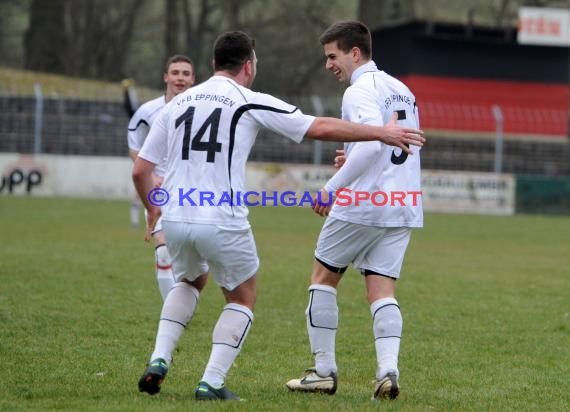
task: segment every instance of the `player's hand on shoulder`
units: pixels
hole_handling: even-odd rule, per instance
[[[394,113],[388,123],[384,127],[385,137],[381,139],[383,143],[400,148],[405,152],[412,155],[412,152],[409,147],[411,145],[422,147],[425,140],[423,131],[418,129],[403,127],[397,125],[397,113]]]

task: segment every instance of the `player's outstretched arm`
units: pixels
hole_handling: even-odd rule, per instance
[[[329,117],[317,117],[308,130],[305,137],[318,140],[350,142],[379,140],[388,145],[399,147],[408,154],[412,154],[408,146],[412,145],[421,147],[425,141],[423,130],[398,126],[396,123],[396,115],[386,125],[381,127],[352,123],[338,119]]]

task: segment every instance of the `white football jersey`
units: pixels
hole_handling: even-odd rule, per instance
[[[152,125],[150,132],[138,156],[156,164],[166,155],[167,160],[165,179],[162,187],[168,192],[170,199],[162,208],[163,220],[201,223],[244,228],[250,226],[247,220],[248,210],[244,203],[246,162],[260,128],[266,128],[297,142],[301,141],[314,120],[313,116],[305,115],[297,108],[270,95],[254,92],[223,76],[213,76],[208,80],[178,95],[165,107]]]
[[[165,96],[161,96],[149,101],[140,106],[129,121],[127,138],[129,149],[139,152],[141,149],[153,122],[162,108],[166,105]],[[155,169],[155,173],[160,176],[164,176],[164,169],[163,165],[158,165]]]
[[[411,145],[413,155],[408,155],[400,149],[380,142],[345,143],[346,163],[326,185],[325,189],[335,191],[342,188],[346,189],[337,200],[331,211],[330,216],[345,221],[361,224],[383,227],[423,227],[423,212],[421,194],[420,148]],[[355,70],[351,79],[351,84],[344,93],[342,104],[342,119],[356,123],[382,126],[388,122],[395,112],[398,117],[398,124],[404,127],[419,128],[419,116],[414,95],[402,82],[378,69],[372,61]],[[351,158],[352,153],[356,158]]]

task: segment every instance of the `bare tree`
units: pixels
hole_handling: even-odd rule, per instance
[[[411,20],[414,16],[414,0],[359,0],[358,5],[358,19],[367,25],[370,29],[374,29],[383,26],[396,24],[406,20]]]
[[[432,21],[441,21],[461,23],[467,23],[471,14],[474,24],[501,27],[515,27],[518,16],[518,9],[522,6],[566,8],[570,8],[570,0],[424,0],[420,1],[415,1],[414,8],[416,18]]]
[[[165,31],[165,43],[166,57],[180,53],[179,48],[179,35],[180,31],[179,18],[179,0],[165,0],[165,7],[166,24]]]
[[[228,12],[228,26],[230,30],[235,29],[240,27],[240,12],[242,5],[243,7],[243,2],[239,0],[230,0],[227,2]]]
[[[58,73],[65,73],[65,55],[63,52],[68,44],[64,29],[64,15],[67,0],[55,0],[48,2],[40,0],[33,0],[30,5],[30,24],[24,38],[25,60],[25,68],[30,70],[43,71]]]
[[[206,77],[211,74],[210,53],[210,46],[212,39],[216,32],[216,26],[219,30],[221,25],[216,24],[216,11],[223,10],[222,3],[212,0],[199,0],[199,2],[194,2],[190,0],[183,0],[184,34],[186,49],[189,56],[196,62],[198,77]],[[192,8],[192,3],[196,6]]]
[[[112,80],[120,79],[124,74],[124,69],[137,17],[142,9],[145,0],[131,0],[120,2],[109,0],[84,0],[80,2],[67,0],[33,0],[30,6],[30,25],[25,37],[26,68],[36,70]]]
[[[498,28],[504,25],[507,15],[508,10],[509,8],[510,0],[501,0],[499,6],[498,6],[496,15],[495,24]]]
[[[356,18],[363,20],[373,30],[380,25],[397,23],[412,17],[434,21],[466,23],[468,19],[468,9],[472,10],[473,24],[493,25],[507,28],[516,26],[518,8],[523,5],[570,8],[570,0],[290,0],[286,2],[259,0],[166,0],[162,2],[139,0],[0,0],[0,51],[4,64],[13,65],[23,61],[26,68],[94,78],[114,80],[126,75],[134,77],[141,83],[158,87],[161,83],[157,80],[165,54],[181,53],[188,54],[196,63],[198,76],[203,78],[211,74],[211,47],[216,36],[225,30],[243,29],[255,37],[260,58],[260,70],[255,86],[262,90],[277,93],[306,93],[314,91],[328,93],[336,87],[322,71],[322,51],[317,40],[320,33],[334,20]],[[14,42],[21,42],[17,51],[14,47]],[[30,23],[24,36],[25,21]]]
[[[10,67],[23,67],[25,62],[23,47],[22,36],[25,36],[26,28],[22,24],[23,16],[27,16],[30,10],[30,6],[31,0],[0,0],[0,56],[2,56],[2,65]]]

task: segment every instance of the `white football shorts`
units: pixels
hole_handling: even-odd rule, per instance
[[[385,228],[347,222],[328,217],[325,222],[319,236],[315,253],[315,257],[325,263],[336,268],[344,268],[351,264],[363,273],[367,270],[386,276],[394,278],[399,278],[404,257],[411,235],[411,229],[407,227]]]
[[[215,281],[218,285],[230,291],[246,281],[258,272],[259,262],[253,234],[250,228],[244,229],[236,229],[221,227],[215,225],[167,221],[163,220],[162,226],[167,242],[167,246],[172,259],[172,267],[174,276],[177,281],[184,279],[192,281],[202,274],[203,264],[207,263]]]

